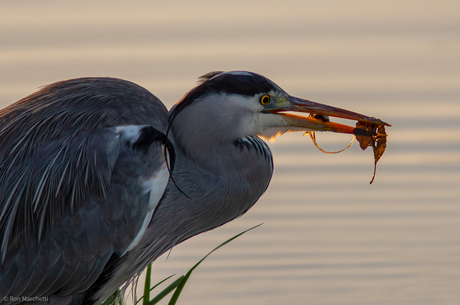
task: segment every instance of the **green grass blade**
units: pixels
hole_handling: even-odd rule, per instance
[[[164,282],[171,278],[172,277],[176,275],[174,274],[172,275],[171,275],[167,277],[161,281],[159,282],[150,289],[150,291],[154,289],[160,285]]]
[[[183,280],[184,276],[183,275],[180,277],[175,281],[167,287],[161,292],[146,304],[148,305],[152,305],[156,304],[162,299],[166,296],[172,291],[177,288],[177,287],[181,282]]]
[[[182,279],[178,285],[168,305],[175,305],[183,289],[191,274],[194,270],[197,267],[212,253],[223,246],[251,230],[252,230],[262,225],[262,223],[258,225],[257,225],[242,232],[236,235],[222,243],[218,246],[212,250],[190,269]]]
[[[171,275],[167,277],[153,286],[153,287],[150,288],[150,292],[151,291],[169,279],[174,276],[176,275],[174,274],[172,275]],[[142,299],[143,301],[144,296],[143,296],[138,299],[137,300],[135,304],[135,305],[139,303]]]
[[[144,288],[143,301],[143,305],[147,305],[150,299],[150,295],[151,277],[151,264],[149,264],[146,269],[146,276]]]

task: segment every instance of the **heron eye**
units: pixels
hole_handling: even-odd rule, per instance
[[[263,105],[267,105],[270,101],[270,96],[268,95],[263,95],[260,99],[260,103]]]

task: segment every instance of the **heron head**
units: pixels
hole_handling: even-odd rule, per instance
[[[352,126],[331,122],[329,117],[341,118],[381,125],[390,125],[378,119],[357,113],[295,97],[290,95],[269,79],[259,74],[243,71],[232,71],[230,72],[211,72],[200,78],[200,84],[187,93],[171,110],[169,119],[171,124],[178,116],[187,115],[187,120],[181,120],[177,131],[189,134],[198,133],[204,128],[208,129],[205,136],[210,139],[215,135],[212,144],[218,143],[217,139],[224,141],[251,135],[256,135],[266,138],[273,138],[286,132],[303,131],[327,131],[339,133],[360,134],[367,132]],[[199,135],[188,137],[196,141]],[[188,125],[183,123],[188,121]]]

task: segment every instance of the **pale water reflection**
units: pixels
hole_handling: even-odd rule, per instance
[[[460,3],[456,1],[354,1],[235,1],[229,2],[187,1],[157,3],[153,1],[119,1],[39,2],[2,1],[0,5],[0,104],[5,106],[32,92],[38,87],[58,80],[82,76],[111,76],[131,80],[149,89],[170,106],[195,84],[197,76],[213,70],[246,69],[266,75],[294,95],[380,117],[392,124],[387,151],[379,163],[375,183],[369,187],[373,164],[372,152],[361,152],[357,144],[340,155],[323,155],[301,134],[285,135],[272,144],[276,170],[269,190],[247,215],[219,229],[199,236],[175,248],[168,257],[161,257],[154,266],[154,282],[174,273],[182,274],[212,248],[240,231],[263,222],[263,226],[233,242],[212,255],[196,270],[178,304],[458,304],[460,296]],[[328,150],[344,148],[351,138],[345,136],[320,134],[317,141]]]

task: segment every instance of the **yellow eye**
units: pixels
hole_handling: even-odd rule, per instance
[[[270,101],[270,96],[268,95],[263,95],[262,97],[261,95],[260,102],[263,105],[267,105]]]

